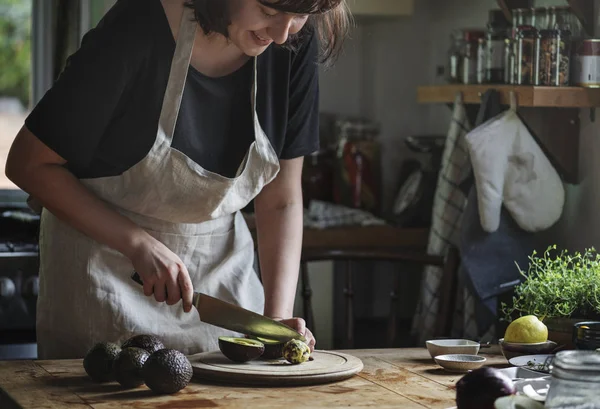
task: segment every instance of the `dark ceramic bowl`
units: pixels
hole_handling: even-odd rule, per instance
[[[576,348],[580,350],[595,350],[600,348],[600,321],[587,321],[576,323],[573,327],[573,342]]]
[[[557,347],[557,343],[549,340],[544,342],[536,343],[519,343],[505,342],[502,337],[499,341],[500,348],[502,353],[507,360],[520,356],[547,354],[551,354]]]

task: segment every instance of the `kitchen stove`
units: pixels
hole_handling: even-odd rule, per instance
[[[39,217],[25,208],[0,208],[0,360],[15,359],[36,359],[37,353],[35,331],[36,307],[39,284],[39,248],[37,243],[39,227]]]

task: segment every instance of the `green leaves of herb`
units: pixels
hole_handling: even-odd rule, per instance
[[[526,273],[517,265],[521,274],[525,277],[525,281],[515,287],[515,294],[511,305],[501,303],[501,308],[506,320],[511,321],[516,313],[523,315],[536,315],[541,319],[553,317],[579,317],[588,318],[600,316],[600,256],[594,248],[586,249],[584,253],[576,252],[571,255],[564,251],[557,252],[556,244],[547,248],[542,256],[538,256],[535,250],[529,258],[530,262],[529,268]]]

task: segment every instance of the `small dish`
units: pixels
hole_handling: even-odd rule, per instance
[[[508,361],[514,357],[530,355],[548,354],[554,351],[558,345],[556,342],[548,340],[548,341],[537,343],[516,343],[504,341],[504,337],[498,341],[503,355]]]
[[[445,355],[439,355],[434,357],[435,362],[449,372],[464,373],[480,368],[486,362],[486,358],[478,355],[462,354],[447,354]]]
[[[437,340],[430,340],[426,341],[426,346],[432,358],[439,355],[456,354],[460,354],[477,355],[480,348],[480,343],[465,339],[441,339]]]
[[[551,362],[555,355],[549,354],[540,354],[538,355],[529,355],[516,357],[509,360],[509,363],[514,366],[526,368],[533,371],[546,374],[550,373],[547,363]]]

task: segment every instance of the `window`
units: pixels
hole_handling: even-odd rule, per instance
[[[22,125],[32,106],[32,34],[32,0],[0,0],[0,190],[19,190],[5,175],[4,171],[6,160],[11,144]]]

